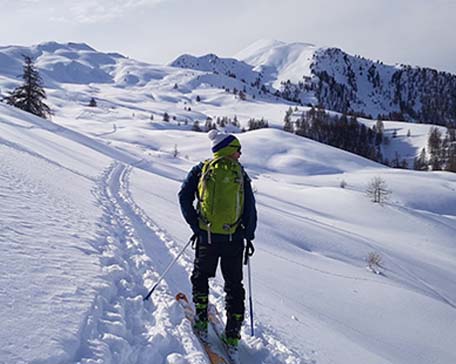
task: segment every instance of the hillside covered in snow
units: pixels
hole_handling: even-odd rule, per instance
[[[3,94],[19,83],[23,54],[32,55],[43,78],[53,114],[52,120],[43,120],[0,102],[0,243],[2,247],[0,287],[0,363],[113,363],[204,364],[209,363],[174,297],[177,292],[191,293],[190,275],[194,257],[193,250],[189,248],[147,303],[142,299],[191,235],[181,215],[176,194],[190,167],[210,156],[210,144],[206,133],[193,130],[196,121],[237,116],[240,126],[229,125],[243,144],[241,160],[253,182],[259,217],[252,268],[256,337],[251,337],[247,319],[240,350],[242,363],[325,364],[333,363],[406,364],[451,363],[455,361],[456,283],[456,174],[445,172],[426,172],[392,169],[344,151],[281,130],[285,111],[296,105],[266,90],[276,86],[275,68],[257,67],[249,56],[258,45],[243,53],[244,81],[231,73],[230,62],[208,57],[196,69],[145,64],[115,53],[101,53],[84,44],[45,43],[32,47],[0,47],[0,87]],[[430,125],[395,122],[385,122],[385,132],[398,134],[386,149],[416,155],[426,142]],[[381,176],[392,194],[383,205],[373,203],[365,193],[370,180]],[[223,279],[219,273],[211,283],[211,301],[223,312]],[[271,128],[239,133],[251,118],[266,118]],[[376,274],[368,266],[367,258],[375,254],[382,258]],[[242,90],[246,83],[247,98],[243,100],[231,90]],[[264,80],[265,90],[252,85],[259,77]],[[284,60],[282,72],[294,73]],[[184,57],[192,66],[196,68],[198,60]],[[97,107],[88,107],[91,98],[96,98]],[[366,126],[376,121],[360,119]],[[169,121],[162,120],[165,112],[170,115]],[[297,113],[309,108],[299,105]],[[257,90],[254,99],[248,89]]]
[[[222,59],[212,55],[200,57],[183,56],[174,61],[171,65],[186,68],[197,69],[230,75],[241,80],[246,84],[260,89],[260,94],[272,93],[276,96],[304,105],[319,105],[327,109],[343,113],[358,114],[375,118],[437,124],[452,127],[456,126],[456,96],[454,92],[456,85],[456,75],[431,69],[401,65],[386,65],[379,61],[374,61],[345,53],[341,49],[320,47],[305,43],[289,43],[263,40],[255,43],[235,55],[235,59]]]

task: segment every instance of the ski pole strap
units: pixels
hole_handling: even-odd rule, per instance
[[[249,258],[250,257],[254,255],[255,249],[253,245],[252,241],[248,240],[246,240],[246,246],[244,258],[244,265],[247,265]]]

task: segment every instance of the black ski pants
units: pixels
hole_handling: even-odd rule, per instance
[[[226,294],[225,301],[225,306],[228,316],[235,314],[240,314],[244,319],[245,302],[245,290],[242,282],[243,278],[243,257],[244,243],[243,239],[229,242],[225,241],[221,242],[214,241],[210,244],[204,239],[200,239],[196,247],[194,267],[191,279],[193,286],[193,297],[204,296],[208,296],[209,292],[209,278],[215,277],[217,267],[220,259],[221,272],[225,281],[224,290]]]

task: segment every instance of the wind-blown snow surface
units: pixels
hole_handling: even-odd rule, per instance
[[[192,266],[193,252],[189,249],[160,286],[150,302],[143,303],[142,298],[191,234],[180,216],[176,195],[182,179],[195,162],[208,157],[209,143],[204,133],[151,130],[140,141],[136,133],[123,133],[122,141],[91,138],[0,104],[0,136],[1,253],[0,303],[2,318],[0,334],[0,363],[207,363],[200,347],[173,296],[179,290],[190,292],[189,276]],[[345,152],[276,130],[262,130],[239,135],[243,148],[243,162],[254,181],[259,212],[259,222],[253,268],[256,338],[249,337],[249,328],[244,326],[241,356],[245,363],[449,363],[455,361],[456,273],[454,235],[456,231],[456,176],[448,173],[429,173],[392,170]],[[370,203],[364,192],[368,179],[378,175],[384,178],[393,192],[391,201],[383,206]],[[376,275],[366,270],[365,257],[372,251],[379,252],[384,258],[383,275]],[[218,276],[212,283],[212,300],[223,309],[223,282]],[[181,146],[181,157],[174,158],[165,149],[174,144]],[[339,187],[341,180],[348,182],[345,190]]]

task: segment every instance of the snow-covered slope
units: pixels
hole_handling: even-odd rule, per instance
[[[130,176],[134,166],[174,186],[176,171],[182,177],[184,172],[162,158],[152,158],[146,162],[75,132],[0,104],[0,153],[0,193],[4,202],[0,210],[2,255],[0,259],[4,274],[0,281],[0,305],[3,318],[0,333],[0,363],[90,363],[98,361],[105,363],[207,363],[187,321],[172,297],[179,290],[190,292],[189,274],[191,267],[191,251],[181,262],[149,302],[144,303],[142,298],[183,242],[176,240],[149,216],[132,200],[129,188]],[[297,355],[282,347],[270,329],[259,326],[263,336],[248,341],[242,355],[252,362],[258,362],[263,358],[273,362],[301,362]],[[170,206],[165,203],[160,205],[165,211]],[[220,297],[222,290],[219,284],[216,292]],[[158,167],[162,173],[150,173]]]
[[[456,76],[431,69],[401,65],[385,65],[381,62],[350,55],[337,48],[318,47],[314,45],[300,42],[288,43],[272,40],[260,40],[235,55],[234,59],[221,59],[214,55],[200,57],[184,56],[171,64],[176,66],[228,74],[248,81],[265,92],[304,105],[321,105],[330,110],[368,115],[375,118],[421,122],[450,126],[456,124],[456,99],[452,91],[456,86]],[[254,84],[249,80],[256,77]]]
[[[281,91],[280,96],[304,104],[319,104],[333,111],[359,113],[377,118],[397,119],[418,122],[424,122],[449,126],[456,125],[456,116],[454,107],[456,99],[452,91],[456,84],[456,76],[436,70],[402,65],[385,65],[380,61],[374,61],[358,56],[352,56],[336,48],[317,47],[303,43],[286,43],[274,41],[260,41],[238,54],[239,59],[254,66],[255,70],[266,69],[274,81],[273,86]]]
[[[188,364],[208,363],[173,297],[178,290],[189,292],[193,253],[190,248],[147,303],[141,299],[191,234],[180,215],[176,197],[182,179],[194,163],[210,156],[207,136],[171,122],[149,121],[150,111],[167,110],[173,115],[213,115],[221,109],[245,117],[261,112],[279,124],[286,104],[240,101],[220,90],[208,88],[187,91],[172,86],[189,71],[162,67],[163,77],[138,88],[105,84],[60,84],[48,93],[56,111],[55,122],[45,121],[0,103],[0,193],[3,202],[0,208],[0,232],[2,276],[0,280],[0,343],[0,363],[141,363]],[[259,215],[253,271],[256,338],[249,337],[249,326],[243,327],[242,360],[247,363],[334,363],[407,364],[450,363],[455,361],[456,275],[454,235],[456,231],[456,176],[448,173],[393,170],[345,152],[273,128],[238,134],[243,146],[242,161],[253,180]],[[373,176],[383,176],[392,192],[391,200],[382,206],[371,203],[365,194],[366,185]],[[383,257],[381,276],[366,270],[366,258],[373,251]],[[211,300],[223,310],[223,281],[219,275],[213,280]],[[90,109],[81,103],[93,91],[98,95],[99,107]],[[202,97],[200,104],[193,101],[196,93]]]
[[[255,67],[254,69],[264,74],[264,78],[265,82],[270,83],[275,89],[281,89],[281,83],[289,80],[294,83],[302,82],[303,76],[311,76],[311,65],[315,53],[318,48],[314,45],[305,43],[288,43],[272,40],[260,40],[236,54],[235,58],[239,59]]]
[[[209,54],[201,57],[196,57],[189,55],[182,55],[170,64],[172,67],[189,68],[202,71],[225,75],[232,78],[239,78],[245,82],[254,83],[259,77],[259,73],[252,70],[252,66],[234,59],[227,58],[227,59],[220,58],[213,54]]]

